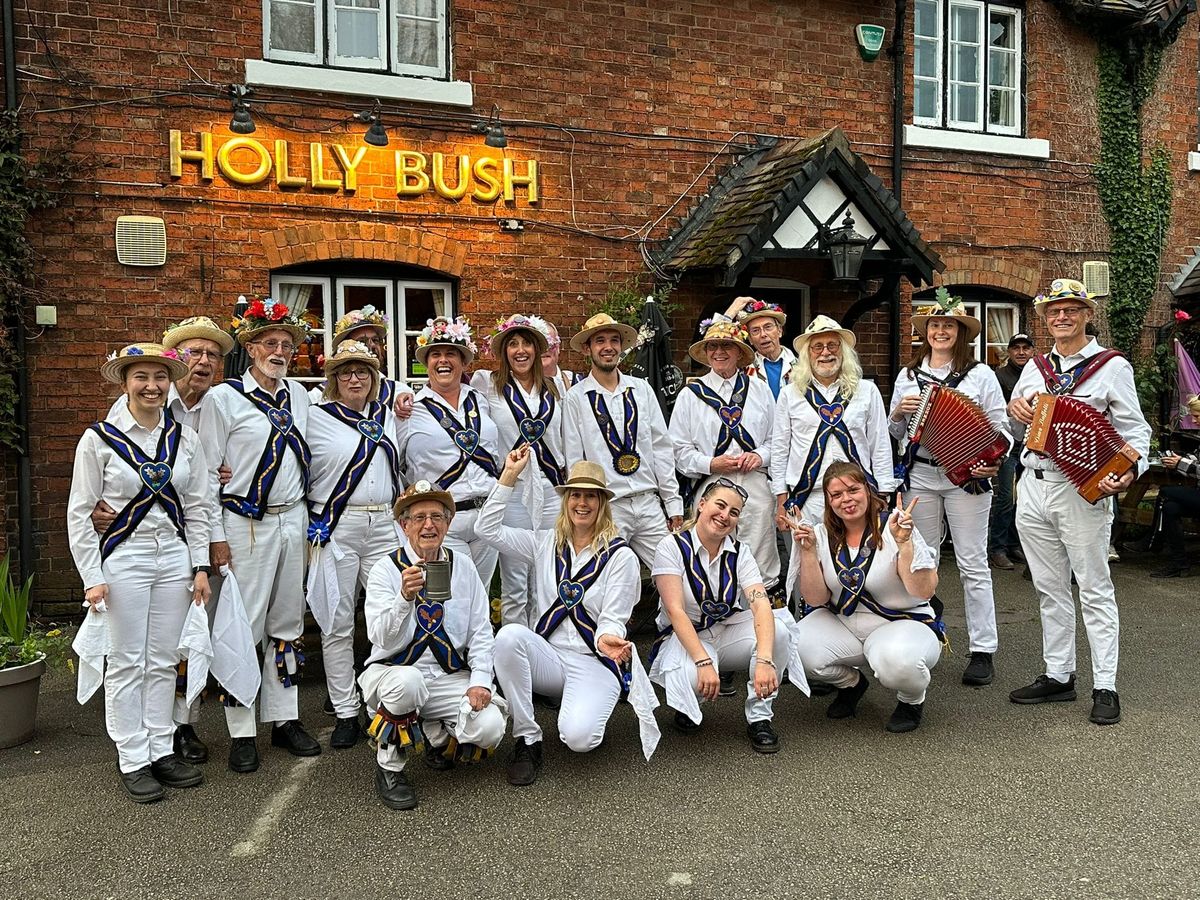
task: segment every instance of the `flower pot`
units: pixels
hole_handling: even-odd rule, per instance
[[[35,729],[40,680],[47,667],[43,656],[33,662],[19,666],[0,669],[0,749],[19,745],[32,739]]]

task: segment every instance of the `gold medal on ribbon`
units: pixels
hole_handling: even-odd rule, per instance
[[[634,452],[620,454],[615,465],[617,472],[623,475],[632,475],[640,468],[641,460],[639,455]]]

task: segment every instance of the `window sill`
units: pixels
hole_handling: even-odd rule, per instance
[[[295,65],[248,59],[245,65],[246,84],[345,94],[388,100],[404,100],[443,105],[470,107],[473,103],[473,88],[470,82],[448,82],[390,74],[352,71],[314,66]]]
[[[1200,171],[1200,152],[1189,152],[1187,156],[1188,171],[1193,172]]]
[[[1050,146],[1048,140],[945,130],[909,125],[904,126],[904,141],[906,146],[923,147],[1000,155],[1017,156],[1040,159],[1050,159]]]

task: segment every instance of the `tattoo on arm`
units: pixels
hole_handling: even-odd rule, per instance
[[[761,590],[753,590],[749,596],[749,601],[752,605],[757,602],[768,600],[767,594]]]

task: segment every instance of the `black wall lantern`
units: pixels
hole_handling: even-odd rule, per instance
[[[841,226],[826,233],[825,243],[830,255],[834,271],[834,281],[857,281],[866,248],[871,239],[858,233],[854,227],[854,221],[848,210]]]

